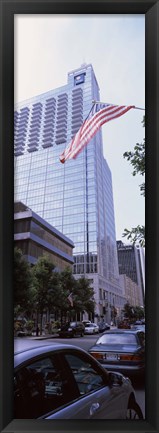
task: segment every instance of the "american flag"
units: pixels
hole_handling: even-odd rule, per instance
[[[64,151],[60,156],[60,160],[63,164],[67,159],[75,159],[82,150],[93,137],[104,123],[117,118],[121,116],[131,109],[137,107],[133,106],[119,106],[111,104],[94,103],[91,110],[90,114],[83,123],[78,131]]]

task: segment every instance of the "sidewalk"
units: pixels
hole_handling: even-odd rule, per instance
[[[44,334],[46,335],[32,336],[28,336],[27,338],[34,340],[43,340],[47,339],[58,338],[59,336],[59,334]]]
[[[59,338],[59,334],[55,334],[57,333],[53,334],[45,334],[37,336],[36,335],[34,336],[28,336],[27,338],[34,340],[42,340],[55,338]],[[117,327],[115,326],[110,326],[110,329],[113,330],[117,329]],[[102,334],[96,334],[97,338],[98,337]]]

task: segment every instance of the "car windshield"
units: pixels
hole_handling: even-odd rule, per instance
[[[108,334],[108,333],[103,335],[98,339],[96,344],[109,344],[113,345],[118,344],[127,344],[136,345],[137,343],[135,335],[131,334]]]

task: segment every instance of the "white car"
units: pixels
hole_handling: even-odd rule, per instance
[[[85,329],[84,333],[87,334],[92,334],[99,333],[99,329],[98,325],[97,325],[94,323],[88,323],[85,325]]]
[[[88,324],[89,322],[90,324],[93,323],[89,320],[84,320],[81,322],[85,325],[84,326]]]

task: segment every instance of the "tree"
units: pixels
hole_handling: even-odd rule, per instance
[[[35,298],[34,298],[36,306],[37,311],[37,315],[40,314],[40,334],[42,334],[42,320],[44,311],[48,308],[49,298],[49,291],[51,288],[53,271],[55,267],[55,266],[49,259],[47,255],[40,257],[39,258],[37,262],[32,269],[33,280],[33,284],[36,291]]]
[[[139,144],[139,143],[136,144],[134,148],[134,152],[129,151],[124,153],[123,156],[130,162],[133,167],[133,170],[132,175],[135,176],[140,173],[141,177],[145,175],[145,138],[143,142],[144,143]],[[145,227],[140,225],[136,226],[138,227],[133,228],[130,230],[126,228],[124,231],[123,236],[126,237],[131,240],[135,243],[138,242],[141,246],[145,246]],[[141,195],[145,196],[145,182],[143,182],[140,186]],[[143,126],[144,128],[145,126],[145,115],[142,122]]]
[[[61,320],[67,316],[68,315],[71,317],[74,313],[74,300],[73,300],[73,307],[72,307],[68,297],[69,297],[70,293],[72,297],[74,299],[74,295],[75,288],[77,283],[73,275],[72,276],[72,271],[70,267],[67,267],[61,272],[60,277],[60,287],[61,305],[61,309],[60,307],[61,313]]]
[[[124,312],[124,317],[130,319],[130,320],[134,319],[134,309],[128,302],[124,305],[123,314]]]
[[[128,302],[124,305],[123,314],[124,312],[124,317],[129,319],[133,321],[143,319],[144,317],[144,308],[139,306],[133,306],[128,303],[130,302]]]
[[[32,284],[31,273],[31,268],[29,264],[25,259],[23,255],[21,250],[16,247],[14,249],[14,312],[15,316],[20,315],[18,314],[24,313],[28,310],[32,295],[31,282]]]
[[[51,281],[50,287],[48,291],[48,309],[49,313],[54,313],[55,315],[55,320],[60,317],[58,313],[61,308],[61,307],[63,300],[63,292],[60,281],[60,273],[55,271],[53,271],[50,283]]]
[[[75,289],[73,293],[74,299],[74,307],[76,311],[76,312],[80,312],[85,311],[89,313],[94,313],[95,302],[93,298],[94,294],[94,292],[92,288],[91,289],[89,280],[83,277],[81,277],[77,282]]]
[[[76,317],[76,314],[80,313],[84,310],[88,312],[94,312],[94,302],[93,297],[94,293],[92,288],[90,288],[90,284],[88,280],[84,278],[80,278],[79,280],[76,280],[73,275],[70,267],[67,267],[60,273],[53,272],[51,283],[51,287],[49,290],[49,305],[50,311],[54,312],[56,319],[59,318],[59,313],[61,317],[61,322],[67,318],[72,319]],[[72,299],[72,304],[70,303]]]

